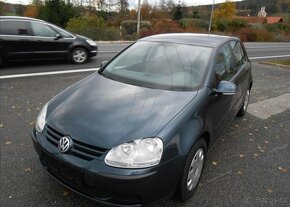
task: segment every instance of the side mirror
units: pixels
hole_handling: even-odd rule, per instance
[[[237,85],[229,81],[222,81],[218,84],[218,88],[213,91],[218,94],[227,95],[234,95],[237,91]]]
[[[55,39],[56,40],[60,40],[58,39],[62,38],[61,34],[56,34]]]
[[[108,63],[108,61],[102,61],[101,65],[99,66],[102,67]]]

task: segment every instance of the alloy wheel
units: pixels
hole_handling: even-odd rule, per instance
[[[246,112],[249,102],[250,96],[250,90],[247,90],[245,97],[243,108],[244,111]]]
[[[82,63],[86,61],[87,57],[87,55],[86,51],[85,51],[82,49],[77,49],[73,51],[73,55],[72,55],[74,62],[78,63]]]
[[[195,154],[191,162],[187,177],[187,187],[188,191],[190,191],[195,187],[198,182],[201,175],[204,163],[204,151],[201,147]]]

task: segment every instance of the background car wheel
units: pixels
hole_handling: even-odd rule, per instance
[[[81,64],[87,61],[88,57],[88,53],[86,49],[79,47],[77,48],[75,48],[71,53],[71,59],[73,63],[77,64]]]
[[[183,172],[178,185],[178,189],[177,193],[178,193],[181,200],[184,201],[188,199],[193,195],[197,188],[203,171],[206,156],[207,148],[206,144],[204,140],[205,139],[200,139],[194,146],[189,153],[189,154],[187,158]]]
[[[3,63],[3,59],[0,55],[0,69],[2,67]]]
[[[245,96],[243,105],[242,106],[237,115],[239,117],[241,117],[245,115],[247,110],[250,98],[250,89],[248,89]]]

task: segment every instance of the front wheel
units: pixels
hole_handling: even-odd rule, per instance
[[[0,69],[2,67],[3,63],[3,59],[0,55]]]
[[[243,104],[239,111],[237,115],[239,117],[243,117],[246,113],[248,106],[250,98],[250,89],[247,89],[247,90],[244,100]]]
[[[73,50],[71,53],[71,59],[73,63],[77,64],[81,64],[87,61],[88,57],[88,53],[86,49],[79,47],[74,49]]]
[[[194,146],[189,153],[187,158],[183,172],[178,185],[178,192],[177,192],[179,195],[181,200],[184,201],[190,198],[195,192],[197,188],[203,171],[206,155],[207,147],[205,141],[201,138]]]

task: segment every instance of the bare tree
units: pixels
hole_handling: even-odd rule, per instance
[[[128,0],[117,0],[117,6],[119,11],[122,12],[127,12],[128,10],[129,5]]]
[[[176,7],[176,3],[175,5],[174,0],[159,0],[159,6],[162,11],[170,12],[171,11]]]

